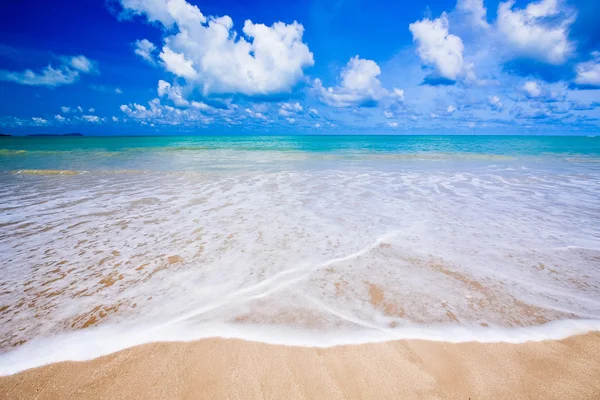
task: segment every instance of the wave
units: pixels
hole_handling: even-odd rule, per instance
[[[88,171],[63,170],[57,170],[35,169],[24,169],[26,170],[21,170],[11,171],[15,174],[30,175],[78,175],[88,173]]]
[[[423,327],[415,326],[392,329],[379,329],[365,330],[343,333],[326,333],[295,330],[276,327],[266,327],[216,323],[201,325],[194,327],[163,324],[159,326],[131,329],[106,326],[68,333],[50,338],[33,340],[12,351],[0,356],[0,375],[11,375],[24,370],[62,361],[85,361],[139,345],[158,342],[186,342],[211,338],[238,339],[275,345],[324,348],[346,345],[355,345],[402,340],[421,340],[454,343],[472,342],[489,343],[508,343],[517,344],[533,341],[556,340],[600,330],[600,320],[560,320],[538,326],[519,328],[490,328],[440,325]]]
[[[107,174],[111,175],[128,174],[142,174],[152,172],[147,170],[126,169],[104,170],[61,170],[39,169],[22,169],[20,170],[13,170],[8,172],[15,175],[72,175],[95,174]],[[189,173],[184,171],[180,172],[176,171],[171,172],[167,171],[167,173],[182,174],[186,174]]]

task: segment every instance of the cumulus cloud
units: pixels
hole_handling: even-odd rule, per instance
[[[528,81],[523,85],[522,89],[527,97],[532,99],[541,97],[542,95],[542,90],[540,86],[537,82],[533,81]]]
[[[59,122],[64,122],[68,119],[59,114],[58,114],[53,117]]]
[[[498,31],[515,56],[532,59],[554,65],[561,65],[573,54],[575,47],[568,37],[569,28],[575,19],[569,10],[561,6],[559,0],[543,0],[529,3],[525,9],[514,9],[515,1],[511,0],[499,4],[496,25]]]
[[[398,123],[396,122],[388,122],[387,125],[392,128],[396,128],[398,127]]]
[[[94,62],[91,61],[82,55],[77,56],[69,57],[61,57],[63,64],[83,73],[88,74],[93,74],[98,72]]]
[[[208,124],[212,122],[212,118],[203,114],[201,111],[193,107],[185,109],[181,109],[166,105],[161,104],[160,99],[156,98],[148,102],[148,106],[141,105],[136,103],[125,104],[120,106],[121,111],[128,117],[142,124],[179,125],[191,126]]]
[[[267,121],[268,119],[263,113],[252,110],[248,108],[246,108],[245,111],[251,118],[263,120]]]
[[[142,40],[137,40],[133,43],[134,53],[152,65],[156,65],[156,61],[154,55],[157,49],[156,45],[146,39],[140,39]]]
[[[48,125],[49,123],[46,119],[39,117],[32,117],[32,121],[34,122],[34,125]]]
[[[81,74],[97,74],[98,70],[94,62],[81,55],[68,57],[66,56],[59,57],[60,64],[57,68],[50,65],[43,68],[38,72],[28,69],[21,72],[15,71],[0,70],[0,81],[8,81],[23,85],[34,86],[44,86],[55,87],[72,84],[76,82],[80,79]]]
[[[456,110],[457,110],[455,106],[451,105],[449,105],[446,110],[449,115],[453,114]]]
[[[355,55],[348,63],[341,72],[341,82],[339,86],[326,88],[322,84],[322,82],[319,78],[314,80],[313,90],[323,103],[336,107],[367,106],[374,106],[384,99],[404,100],[404,92],[399,89],[395,89],[391,92],[384,88],[378,78],[381,72],[380,67],[372,60],[362,59]]]
[[[404,99],[404,90],[402,89],[394,88],[393,91],[393,96],[397,98],[398,100],[403,101]]]
[[[175,106],[184,108],[191,107],[206,113],[216,113],[217,109],[203,102],[197,101],[188,101],[185,97],[184,92],[185,88],[175,83],[173,84],[160,79],[158,83],[157,93],[160,98],[165,97],[173,102]]]
[[[565,94],[557,90],[553,90],[547,85],[545,85],[537,81],[526,81],[521,88],[522,93],[529,99],[534,100],[541,102],[552,102],[561,101],[565,99]]]
[[[464,47],[461,38],[455,35],[449,33],[449,23],[447,14],[444,12],[439,18],[432,20],[426,18],[420,21],[414,22],[408,26],[413,36],[413,40],[418,44],[417,52],[423,64],[435,68],[431,78],[442,78],[451,81],[456,81],[463,72],[463,53]]]
[[[173,85],[163,80],[159,80],[158,85],[157,91],[159,97],[166,97],[172,101],[176,105],[181,107],[185,107],[190,106],[190,102],[183,97],[183,90],[181,86],[177,85]]]
[[[595,58],[589,61],[577,64],[575,67],[576,76],[574,80],[574,83],[577,87],[585,89],[600,89],[600,52],[595,52],[591,55]]]
[[[456,9],[460,12],[466,15],[470,21],[474,26],[487,29],[489,25],[487,21],[487,10],[484,6],[483,0],[458,0],[457,2]]]
[[[282,103],[279,110],[278,114],[284,117],[290,117],[298,113],[303,111],[303,107],[297,102],[293,103]]]
[[[494,95],[489,95],[488,98],[488,103],[490,107],[494,110],[498,111],[502,109],[503,108],[503,104],[498,96]]]
[[[61,106],[61,110],[63,114],[76,113],[83,113],[84,109],[80,106],[75,107]]]
[[[304,69],[314,64],[313,56],[308,47],[302,40],[304,29],[302,25],[296,22],[289,24],[277,22],[270,26],[258,24],[246,19],[240,34],[233,30],[233,21],[229,16],[217,17],[205,17],[198,7],[183,0],[121,0],[124,14],[144,15],[149,21],[162,25],[167,33],[159,57],[163,67],[168,71],[185,80],[187,84],[200,89],[204,96],[239,94],[247,96],[267,96],[291,91],[304,78]],[[147,53],[139,54],[143,58]]]
[[[80,118],[84,121],[97,124],[103,122],[103,119],[97,116],[93,115],[84,115]]]
[[[39,117],[28,118],[24,119],[12,116],[0,116],[0,126],[5,127],[16,127],[39,126],[43,126],[48,124],[48,121],[43,118]]]

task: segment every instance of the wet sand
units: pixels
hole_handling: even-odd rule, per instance
[[[0,377],[0,399],[65,399],[69,398],[108,399],[382,399],[600,399],[600,333],[596,332],[559,341],[530,342],[523,344],[446,343],[411,340],[328,348],[309,348],[280,346],[228,339],[209,339],[184,343],[156,343],[138,346],[86,362],[63,362],[29,370],[10,376]]]

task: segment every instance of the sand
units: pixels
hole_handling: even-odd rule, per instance
[[[446,343],[411,340],[328,348],[290,347],[227,339],[209,339],[184,343],[179,342],[146,344],[86,362],[64,362],[24,371],[15,375],[0,378],[0,399],[171,399],[471,399],[600,399],[600,333],[591,333],[558,341],[530,342],[523,344]]]

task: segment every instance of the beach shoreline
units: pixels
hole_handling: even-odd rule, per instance
[[[502,398],[591,399],[600,397],[600,332],[594,332],[555,341],[528,342],[520,344],[470,342],[457,344],[416,340],[401,340],[389,342],[319,348],[272,345],[235,339],[206,339],[190,342],[165,342],[140,345],[88,361],[78,362],[61,362],[27,370],[10,376],[0,377],[0,397],[4,399],[115,398],[141,399],[190,398],[229,398],[252,399],[256,398],[333,399],[342,398],[463,399]]]

